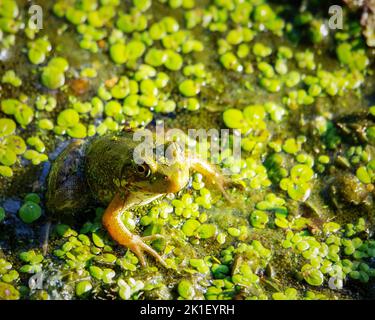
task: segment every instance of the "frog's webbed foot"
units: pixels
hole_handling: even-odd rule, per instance
[[[113,240],[126,247],[136,254],[139,259],[142,266],[146,266],[146,261],[143,252],[147,252],[151,255],[165,267],[167,267],[167,265],[160,255],[153,249],[144,242],[146,241],[150,241],[164,237],[161,235],[153,235],[142,238],[130,232],[125,226],[121,220],[121,216],[123,212],[127,207],[126,200],[123,200],[119,195],[115,195],[115,196],[107,208],[103,216],[102,221],[104,226],[109,233]]]

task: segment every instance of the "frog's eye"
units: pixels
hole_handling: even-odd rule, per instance
[[[151,174],[151,170],[148,165],[144,164],[140,165],[138,165],[137,168],[138,173],[145,177],[149,177]]]

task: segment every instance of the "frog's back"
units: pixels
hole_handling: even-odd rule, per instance
[[[124,191],[124,185],[131,182],[133,172],[131,168],[134,148],[138,143],[133,140],[133,136],[131,132],[122,132],[117,134],[93,137],[86,141],[80,140],[73,141],[68,147],[64,149],[53,163],[48,179],[48,183],[46,197],[48,211],[59,214],[69,214],[81,211],[88,208],[95,200],[104,205],[108,204],[112,199],[115,193]]]
[[[65,148],[55,160],[51,168],[48,178],[48,183],[46,195],[46,203],[48,211],[56,215],[77,213],[89,205],[91,198],[91,194],[87,184],[84,170],[85,156],[85,143],[81,140],[74,141]]]

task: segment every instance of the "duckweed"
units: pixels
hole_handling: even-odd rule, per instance
[[[78,282],[75,289],[76,295],[80,297],[85,295],[92,290],[92,285],[90,281],[84,280],[85,281]]]
[[[1,282],[0,283],[0,296],[2,300],[17,300],[20,298],[20,294],[18,290],[12,285],[7,283]]]
[[[66,109],[60,113],[57,119],[57,123],[61,126],[67,127],[72,124],[77,124],[79,121],[79,116],[78,112],[72,109]]]
[[[48,160],[48,156],[44,154],[40,153],[35,150],[28,149],[23,155],[24,158],[30,161],[31,161],[32,164],[37,165]]]
[[[79,123],[74,126],[67,129],[67,133],[70,137],[78,139],[82,139],[86,137],[87,135],[87,130],[86,126],[81,123]]]
[[[169,50],[166,52],[166,56],[164,64],[167,69],[174,71],[176,71],[181,69],[183,64],[183,60],[181,56],[177,53],[173,51]],[[180,91],[184,94],[181,90]]]
[[[1,83],[6,83],[11,85],[15,87],[20,87],[22,84],[22,80],[16,74],[14,70],[9,70],[4,73],[4,74],[1,81],[3,82]]]
[[[203,239],[214,237],[217,231],[217,229],[215,225],[211,224],[203,224],[197,228],[196,232],[199,237]]]
[[[289,138],[291,139],[287,139],[283,145],[283,149],[285,152],[293,154],[297,153],[300,149],[300,147],[296,140],[293,138]]]
[[[0,153],[1,175],[9,178],[13,176],[13,171],[10,167],[15,164],[17,160],[17,156],[25,153],[26,149],[26,145],[24,141],[21,137],[14,135],[16,129],[16,125],[14,121],[3,117],[0,121]]]
[[[199,85],[192,80],[184,80],[179,86],[179,90],[181,93],[182,94],[187,97],[192,97],[200,93],[200,89]]]
[[[45,150],[45,146],[42,140],[38,137],[34,137],[29,137],[27,140],[27,144],[35,148],[38,152],[43,153]]]
[[[284,291],[286,292],[278,292],[273,294],[272,297],[273,300],[298,300],[298,292],[296,289],[292,288],[288,288]]]
[[[113,45],[112,45],[110,49],[110,55],[113,61],[118,64],[124,64],[128,59],[128,54],[127,49],[125,44],[121,43],[117,43]]]
[[[178,284],[178,288],[177,289],[180,296],[185,299],[192,299],[195,293],[194,291],[194,287],[191,282],[190,282],[187,280],[183,280]]]
[[[257,42],[258,43],[255,43],[253,47],[253,51],[254,55],[258,56],[263,58],[268,56],[272,53],[272,49],[268,47],[261,43]]]
[[[201,225],[200,222],[194,219],[188,219],[184,224],[181,229],[182,229],[183,233],[187,236],[192,236],[194,235],[196,231],[199,227]]]
[[[0,166],[0,175],[7,178],[11,178],[13,175],[13,170],[8,166]]]
[[[54,110],[56,108],[57,102],[55,98],[56,97],[51,96],[39,95],[35,103],[36,108],[41,111],[45,111],[50,112]]]
[[[267,214],[261,211],[257,210],[253,212],[252,212],[250,216],[250,221],[253,227],[258,228],[264,229],[269,220]]]
[[[23,222],[28,223],[32,223],[40,218],[42,211],[40,207],[37,203],[30,201],[26,201],[22,206],[19,211],[19,215]]]
[[[119,102],[113,100],[109,102],[108,102],[105,107],[105,111],[106,115],[111,117],[116,116],[116,115],[121,113],[122,112],[122,108]]]
[[[46,161],[59,141],[116,132],[125,127],[139,128],[166,118],[168,127],[225,127],[230,129],[229,144],[234,144],[234,135],[241,135],[241,157],[237,160],[229,147],[215,158],[219,167],[230,171],[234,185],[224,185],[233,202],[231,206],[209,180],[196,172],[186,188],[180,192],[123,215],[124,224],[134,233],[145,236],[160,233],[166,238],[150,243],[162,255],[168,266],[179,273],[178,279],[166,278],[165,271],[155,263],[144,270],[131,250],[117,250],[117,244],[110,240],[101,223],[102,208],[97,208],[84,220],[79,219],[66,225],[53,225],[48,251],[45,257],[36,250],[35,239],[27,239],[31,249],[9,259],[17,268],[4,259],[0,259],[0,299],[48,299],[59,297],[89,299],[107,297],[123,299],[175,298],[184,299],[265,299],[284,300],[349,298],[348,279],[357,286],[371,281],[375,273],[371,261],[375,254],[375,246],[369,235],[372,225],[364,219],[353,222],[354,215],[371,213],[375,174],[371,150],[375,140],[373,117],[375,107],[369,107],[366,120],[360,120],[362,107],[367,105],[362,89],[372,87],[371,56],[362,38],[359,25],[350,14],[343,30],[332,32],[325,28],[323,12],[307,3],[305,10],[290,18],[291,4],[273,4],[268,1],[212,1],[206,6],[190,1],[161,1],[157,5],[148,0],[134,0],[125,8],[120,1],[57,1],[44,9],[54,12],[46,23],[56,20],[58,27],[48,25],[57,37],[54,41],[23,24],[16,1],[7,0],[0,3],[0,52],[7,59],[1,79],[3,86],[0,122],[0,183],[10,193],[22,182],[22,190],[34,190],[23,198],[17,216],[34,232],[45,206],[41,183],[49,166]],[[49,273],[51,267],[56,275],[65,274],[57,287],[52,276],[45,279],[43,290],[26,289],[29,277],[41,271]],[[345,184],[334,184],[345,173],[355,185],[355,202],[344,200]],[[30,179],[24,168],[30,163],[40,165],[40,179]],[[0,223],[8,224],[12,215],[0,207]],[[25,67],[20,70],[13,56],[17,51],[24,56]],[[76,81],[85,81],[85,90],[74,90]],[[211,152],[209,144],[197,143],[197,147]],[[344,116],[352,109],[358,111],[355,116]],[[16,253],[19,249],[2,238]],[[280,251],[286,263],[279,263]]]
[[[13,115],[16,121],[22,126],[26,126],[31,123],[34,117],[34,112],[32,108],[16,99],[6,99],[1,101],[1,110],[7,115]]]
[[[47,56],[52,49],[51,43],[49,41],[46,37],[43,37],[28,43],[28,47],[29,49],[28,53],[28,57],[31,63],[38,65],[43,63],[46,59]]]
[[[47,88],[52,89],[56,89],[64,85],[65,81],[65,77],[63,73],[59,72],[60,71],[56,68],[51,67],[49,68],[45,68],[42,74],[42,82]]]
[[[236,128],[238,129],[244,126],[244,119],[243,114],[240,110],[234,109],[227,109],[223,114],[223,120],[227,127],[232,128]]]
[[[48,89],[55,90],[61,87],[65,84],[65,76],[64,72],[67,71],[67,70],[69,66],[67,61],[63,58],[59,57],[55,57],[50,60],[47,66],[43,68],[43,71],[41,77],[42,84],[48,88]]]
[[[243,66],[240,63],[236,56],[231,52],[227,52],[220,57],[220,61],[224,67],[226,69],[235,71],[240,72],[243,70]]]
[[[321,271],[307,264],[302,267],[301,271],[303,275],[303,276],[307,283],[313,286],[318,286],[322,285],[323,281],[324,281],[324,277]]]
[[[7,149],[3,150],[5,149],[2,150],[1,158],[0,160],[3,165],[10,166],[14,164],[15,164],[16,160],[17,160],[17,156],[15,152],[12,149],[8,148]]]

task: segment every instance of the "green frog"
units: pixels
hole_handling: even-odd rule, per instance
[[[162,145],[157,146],[157,142],[152,145],[153,154],[148,153],[134,157],[134,151],[140,143],[133,140],[133,132],[124,131],[118,134],[95,137],[87,141],[81,140],[75,140],[66,147],[55,160],[48,177],[48,183],[46,195],[47,210],[56,215],[71,214],[82,212],[95,202],[107,207],[101,221],[113,240],[128,248],[138,256],[141,265],[145,266],[146,262],[143,252],[149,253],[165,267],[165,262],[159,254],[145,242],[157,240],[162,235],[152,235],[143,238],[129,231],[123,223],[121,217],[124,212],[146,204],[169,193],[175,193],[186,187],[189,181],[191,170],[201,173],[220,189],[228,199],[225,188],[231,181],[220,173],[217,167],[194,155],[187,155],[178,142],[166,142]],[[155,159],[155,149],[161,146],[168,151],[165,156]]]

